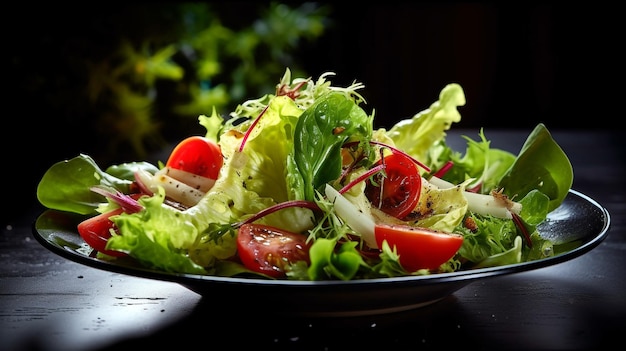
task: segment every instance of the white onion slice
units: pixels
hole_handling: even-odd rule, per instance
[[[362,237],[369,247],[374,248],[378,248],[375,237],[375,223],[371,216],[362,212],[334,188],[328,184],[326,184],[325,193],[328,200],[334,204],[335,210],[338,216],[342,219],[357,233]]]
[[[492,195],[486,194],[481,194],[465,191],[464,195],[468,201],[468,207],[470,211],[483,215],[492,215],[499,218],[504,218],[511,219],[512,217],[511,212],[518,214],[521,212],[522,207],[521,203],[509,200],[505,201],[498,199]],[[455,186],[455,185],[442,179],[433,176],[429,181],[429,183],[434,185],[441,189],[447,189]],[[510,206],[508,207],[504,204],[506,203]]]
[[[214,184],[216,180],[198,175],[193,173],[182,170],[169,167],[166,166],[160,170],[155,173],[155,176],[162,175],[168,176],[188,185],[193,188],[206,193]]]
[[[205,193],[194,188],[182,182],[164,174],[153,175],[140,169],[136,174],[144,185],[155,194],[158,190],[158,186],[162,186],[167,197],[188,207],[195,206],[205,194]]]

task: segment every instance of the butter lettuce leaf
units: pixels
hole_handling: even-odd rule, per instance
[[[428,164],[430,163],[430,156],[429,152],[431,148],[440,141],[445,139],[446,135],[446,131],[450,129],[452,123],[456,123],[461,120],[461,116],[458,110],[458,106],[464,106],[466,102],[464,91],[459,84],[453,83],[447,85],[441,90],[438,100],[431,104],[429,108],[418,113],[410,119],[401,120],[390,129],[387,134],[393,141],[396,147],[400,149],[422,162]]]
[[[466,198],[463,194],[465,190],[464,184],[445,189],[441,189],[423,183],[420,199],[419,198],[417,210],[430,214],[426,217],[417,221],[415,225],[445,232],[452,233],[456,227],[460,225],[468,209],[468,202]]]
[[[288,184],[287,160],[294,147],[294,130],[302,111],[288,96],[278,96],[271,99],[267,108],[249,134],[242,149],[243,135],[251,127],[252,120],[226,131],[221,135],[219,143],[225,160],[216,183],[197,205],[189,210],[198,213],[207,213],[212,217],[219,216],[214,222],[225,224],[240,221],[272,205],[293,199],[299,190]],[[311,211],[303,208],[291,207],[271,214],[262,218],[256,222],[277,226],[296,233],[302,232],[312,226]]]
[[[117,226],[120,234],[112,236],[107,243],[107,249],[125,252],[140,262],[146,267],[158,269],[163,271],[196,274],[207,274],[202,265],[209,265],[210,262],[196,263],[190,254],[196,250],[201,251],[210,250],[207,243],[203,245],[200,239],[200,234],[192,219],[187,215],[169,206],[163,204],[165,193],[161,187],[161,192],[151,197],[144,197],[139,200],[145,210],[131,214],[125,213],[111,218]]]

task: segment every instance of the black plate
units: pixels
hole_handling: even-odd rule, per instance
[[[545,259],[504,266],[424,276],[414,276],[346,281],[306,281],[270,280],[246,278],[233,278],[186,274],[174,274],[143,268],[130,259],[107,261],[90,256],[91,250],[76,231],[76,224],[85,217],[47,209],[35,221],[33,227],[34,236],[44,247],[61,256],[81,264],[108,271],[146,278],[178,283],[187,288],[204,296],[219,299],[223,296],[242,302],[248,299],[262,301],[274,311],[296,315],[323,316],[354,316],[379,314],[410,310],[439,301],[463,287],[479,279],[527,271],[550,266],[578,257],[594,248],[607,236],[610,220],[608,211],[591,198],[579,192],[571,190],[561,206],[551,213],[548,219],[539,229],[540,234],[559,243],[578,241],[579,245],[574,249]]]

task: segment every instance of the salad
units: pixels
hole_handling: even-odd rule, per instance
[[[288,68],[273,93],[241,103],[226,119],[215,111],[197,118],[205,133],[188,137],[176,145],[168,159],[157,164],[141,161],[112,165],[103,169],[86,153],[51,165],[36,188],[39,202],[47,208],[86,216],[76,229],[94,255],[103,260],[132,260],[150,269],[174,273],[300,280],[346,280],[433,274],[520,263],[559,254],[559,246],[541,236],[537,228],[564,200],[574,182],[571,162],[542,123],[535,126],[517,155],[492,147],[486,133],[481,129],[476,140],[465,136],[468,145],[463,152],[450,149],[446,142],[446,131],[462,119],[457,107],[466,104],[463,88],[454,82],[445,86],[430,107],[388,128],[373,128],[374,115],[364,111],[365,100],[358,91],[365,86],[357,81],[345,88],[332,85],[330,71],[317,78],[292,78]]]

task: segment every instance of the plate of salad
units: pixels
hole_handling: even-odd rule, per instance
[[[272,93],[243,102],[226,118],[215,111],[197,118],[204,134],[190,136],[179,142],[165,160],[154,163],[139,161],[102,167],[86,154],[52,164],[39,182],[36,196],[47,209],[33,222],[33,234],[43,246],[64,257],[92,267],[130,275],[178,283],[205,296],[261,300],[288,313],[324,315],[361,315],[393,312],[417,308],[440,300],[477,279],[546,267],[577,257],[597,246],[607,235],[611,217],[604,208],[590,197],[571,189],[574,174],[570,161],[543,124],[536,125],[517,154],[493,147],[482,128],[476,140],[468,137],[465,151],[452,150],[446,142],[446,132],[462,118],[457,108],[466,104],[462,87],[454,82],[445,86],[430,107],[388,128],[374,128],[374,113],[365,112],[360,83],[338,88],[330,80],[334,73],[324,73],[317,79],[292,77],[288,68]]]

